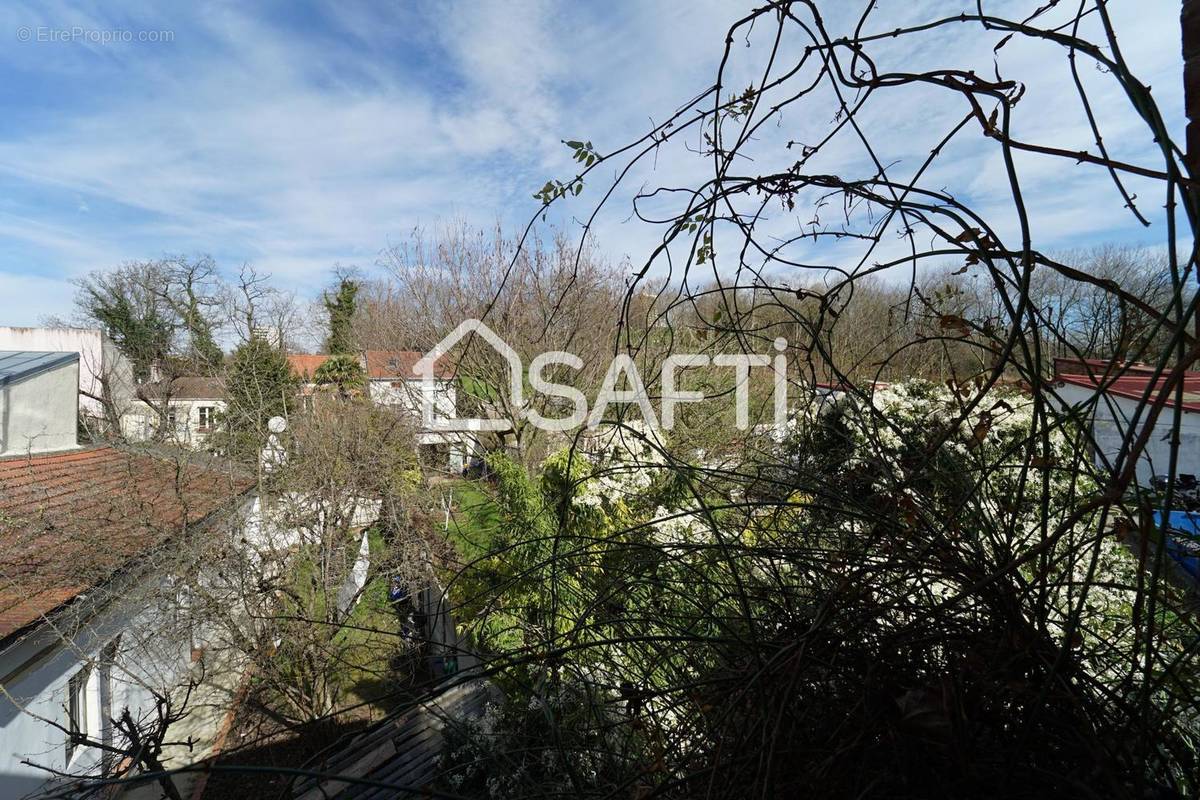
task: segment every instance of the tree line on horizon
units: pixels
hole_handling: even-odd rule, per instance
[[[613,354],[634,351],[652,393],[664,358],[672,352],[766,352],[777,335],[787,339],[794,383],[867,384],[911,378],[968,381],[990,369],[995,357],[969,342],[972,332],[1000,335],[1006,324],[1001,298],[977,269],[932,267],[910,284],[882,274],[831,288],[819,279],[788,287],[713,281],[691,288],[660,281],[641,285],[622,316],[629,266],[607,262],[594,241],[577,250],[560,231],[537,232],[520,246],[498,228],[476,230],[460,222],[428,235],[420,231],[384,252],[376,277],[338,268],[317,300],[308,303],[247,266],[229,281],[210,257],[178,257],[122,265],[77,279],[75,322],[101,327],[131,363],[138,382],[168,387],[173,377],[195,375],[225,378],[234,408],[246,408],[242,427],[255,431],[238,452],[250,452],[265,436],[265,420],[292,412],[295,386],[282,354],[315,350],[335,356],[314,378],[349,392],[365,380],[354,354],[367,350],[428,350],[463,319],[482,318],[528,363],[540,352],[563,349],[581,357],[582,369],[559,369],[548,377],[593,395]],[[1107,244],[1063,253],[1058,258],[1096,279],[1094,283],[1075,282],[1051,271],[1039,271],[1031,288],[1047,326],[1062,334],[1049,338],[1043,354],[1048,371],[1055,356],[1123,361],[1154,360],[1165,346],[1150,314],[1101,288],[1116,283],[1150,307],[1164,307],[1171,289],[1164,254],[1148,248]],[[486,347],[473,347],[458,355],[456,366],[465,413],[521,420],[505,388],[507,365]],[[520,420],[495,442],[537,459],[545,455],[539,432]],[[712,369],[693,383],[712,397],[724,397],[733,387]],[[141,397],[165,415],[168,392]],[[218,342],[233,344],[227,354]]]

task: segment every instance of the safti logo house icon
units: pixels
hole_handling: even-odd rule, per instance
[[[514,426],[510,419],[448,418],[436,419],[436,394],[439,382],[436,377],[437,363],[461,340],[474,334],[481,338],[506,360],[509,370],[510,394],[514,408],[523,407],[523,367],[520,357],[506,342],[480,320],[468,319],[461,323],[420,359],[413,367],[413,372],[421,378],[422,421],[425,428],[449,431],[506,431]]]
[[[438,362],[465,337],[477,335],[505,359],[508,367],[510,408],[536,427],[549,431],[566,431],[584,425],[593,430],[604,422],[607,410],[613,405],[636,405],[644,422],[655,432],[674,428],[676,406],[710,399],[701,391],[681,389],[677,383],[677,371],[690,368],[717,367],[734,368],[735,425],[742,431],[750,428],[749,387],[752,368],[769,369],[774,373],[774,427],[781,430],[788,420],[787,342],[782,337],[774,340],[776,355],[746,353],[694,354],[671,354],[662,362],[661,421],[655,413],[635,362],[629,354],[621,353],[614,356],[602,380],[594,406],[589,415],[587,398],[577,388],[548,380],[543,373],[546,367],[553,364],[580,370],[585,364],[579,356],[563,351],[542,352],[531,361],[528,373],[529,384],[534,394],[556,397],[569,402],[575,410],[568,417],[546,418],[535,408],[526,406],[524,390],[525,371],[520,355],[480,320],[470,319],[460,324],[414,365],[413,371],[421,380],[422,421],[427,430],[503,432],[513,428],[514,421],[506,418],[488,419],[436,417],[438,383],[436,376]]]

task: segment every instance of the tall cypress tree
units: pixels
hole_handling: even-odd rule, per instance
[[[327,291],[324,295],[323,301],[329,315],[329,333],[326,343],[326,350],[332,354],[351,354],[354,348],[352,325],[356,307],[356,297],[360,287],[359,283],[347,276],[342,276],[336,291],[331,295]]]

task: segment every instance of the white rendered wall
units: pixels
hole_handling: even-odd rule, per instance
[[[93,398],[103,397],[105,379],[119,414],[132,401],[134,390],[132,367],[107,337],[98,329],[55,327],[22,327],[0,326],[0,350],[12,350],[42,352],[74,352],[80,354],[78,389],[81,394],[80,405],[84,413],[101,418],[104,412],[102,402]]]
[[[1127,437],[1133,432],[1132,421],[1137,412],[1138,400],[1105,394],[1096,405],[1091,424],[1096,444],[1095,463],[1102,468],[1106,462],[1114,464]],[[1170,467],[1170,438],[1174,422],[1174,408],[1163,408],[1137,465],[1137,480],[1146,485],[1154,475],[1167,475]],[[1200,412],[1184,412],[1181,419],[1176,474],[1200,474]],[[1058,392],[1068,406],[1089,402],[1095,397],[1096,390],[1065,383]],[[1144,409],[1138,419],[1137,430],[1133,438],[1144,429],[1148,409]]]
[[[53,451],[75,448],[77,444],[78,416],[78,365],[72,361],[30,377],[0,386],[0,456]]]
[[[216,399],[196,400],[186,400],[172,399],[169,403],[169,409],[175,412],[175,426],[166,439],[182,446],[196,448],[204,446],[213,430],[202,430],[200,426],[200,409],[207,406],[214,409],[218,415],[228,407],[225,401]],[[154,438],[160,423],[160,418],[157,408],[139,399],[132,406],[129,412],[122,419],[123,435],[132,440],[142,441]]]
[[[428,399],[433,401],[435,422],[456,418],[456,391],[453,383],[446,381],[436,381],[432,393],[426,391],[421,380],[394,381],[380,380],[371,380],[369,386],[369,396],[372,401],[379,404],[400,407],[418,416],[423,413],[423,404]]]
[[[103,610],[81,625],[43,626],[0,651],[0,681],[5,689],[0,695],[0,798],[19,798],[45,784],[50,776],[36,765],[79,774],[96,771],[100,753],[94,748],[76,747],[68,762],[66,733],[58,726],[67,727],[68,682],[87,664],[91,664],[86,695],[89,736],[101,739],[100,686],[100,652],[114,640],[119,644],[111,675],[113,715],[128,707],[135,719],[154,710],[154,690],[165,694],[181,682],[191,666],[191,641],[161,618],[160,608],[123,600]],[[151,593],[127,586],[125,595],[144,598]],[[158,584],[148,582],[139,584],[145,590]]]

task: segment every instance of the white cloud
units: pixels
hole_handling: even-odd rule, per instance
[[[378,251],[416,226],[456,215],[478,223],[522,223],[538,209],[530,196],[548,177],[569,177],[575,168],[560,138],[588,137],[603,152],[633,139],[712,81],[728,24],[745,10],[720,0],[588,5],[537,0],[381,6],[344,2],[301,24],[227,3],[196,10],[150,3],[9,5],[0,11],[0,25],[43,24],[174,29],[175,47],[2,47],[0,68],[62,88],[63,97],[39,95],[16,124],[0,130],[0,184],[6,189],[0,228],[11,244],[0,252],[0,268],[11,276],[57,269],[67,274],[164,252],[211,251],[233,268],[248,260],[311,293],[334,262],[370,265]],[[1041,213],[1038,232],[1051,242],[1081,237],[1137,234],[1123,219],[1106,175],[1064,178],[1059,163],[1024,157],[1020,166]],[[711,169],[708,162],[676,147],[634,171],[595,227],[603,250],[640,264],[662,232],[629,220],[631,195],[641,187],[695,185]],[[1128,60],[1146,76],[1176,125],[1180,91],[1175,5],[1113,4]],[[1077,147],[1091,143],[1076,106],[1067,122],[1059,111],[1074,102],[1061,59],[1052,65],[1058,80],[1043,88],[1047,64],[1036,48],[1011,43],[1001,54],[1001,68],[1030,79],[1031,92],[1018,108],[1019,132]],[[914,91],[900,104],[884,92],[865,113],[884,162],[898,161],[895,175],[909,176],[959,106],[932,103]],[[1003,172],[994,152],[972,145],[953,151],[928,179],[1005,214]],[[995,37],[962,37],[955,33],[880,45],[881,56],[895,69],[970,61],[986,75]],[[828,127],[832,111],[827,98],[790,108],[750,146],[748,170],[779,162],[786,139],[809,140]],[[1136,120],[1120,113],[1105,121],[1114,149],[1130,159],[1147,157]],[[820,167],[863,171],[864,149],[849,137],[833,145]],[[881,25],[947,8],[946,3],[884,2],[877,13]],[[762,54],[737,41],[728,86],[743,89]],[[585,216],[614,169],[607,165],[563,214]],[[812,214],[773,211],[765,229],[785,235]],[[1106,110],[1121,104],[1104,75],[1086,74]],[[805,249],[810,263],[853,260],[846,247]],[[846,5],[827,6],[831,30],[847,24]],[[795,56],[796,41],[787,41],[783,55]]]

